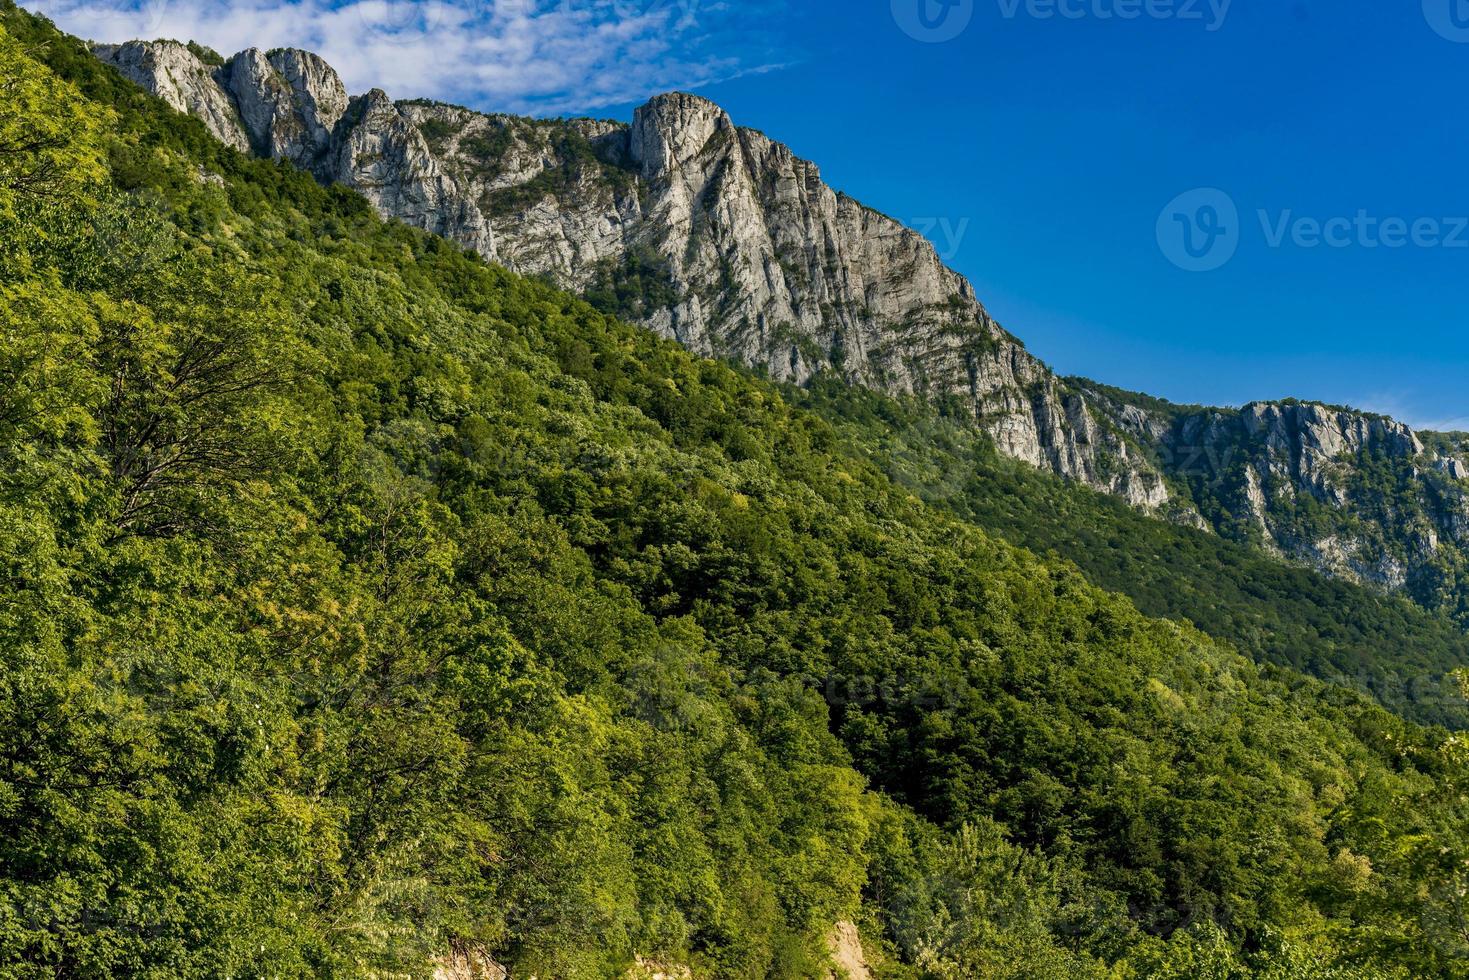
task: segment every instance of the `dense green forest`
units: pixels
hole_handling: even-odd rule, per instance
[[[834,423],[848,451],[863,456],[917,496],[1024,548],[1076,564],[1092,583],[1127,595],[1146,615],[1185,620],[1261,662],[1290,667],[1328,681],[1358,688],[1411,720],[1469,729],[1469,706],[1457,674],[1469,664],[1469,635],[1447,616],[1432,613],[1404,598],[1388,596],[1274,559],[1246,544],[1148,517],[1118,499],[1054,477],[1000,456],[986,436],[967,423],[918,402],[905,403],[823,376],[805,389],[787,389],[786,396]]]
[[[1187,625],[1147,617],[1064,562],[1038,558],[917,497],[832,424],[771,386],[659,340],[546,285],[517,278],[443,241],[378,219],[359,196],[229,150],[92,59],[81,44],[0,0],[0,767],[0,977],[426,977],[449,951],[481,950],[526,977],[622,977],[638,953],[690,965],[698,977],[824,977],[831,924],[857,921],[881,977],[1469,978],[1469,748],[1457,737],[1398,718],[1356,692],[1253,661]]]

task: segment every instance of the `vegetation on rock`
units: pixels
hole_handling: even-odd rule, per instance
[[[0,0],[0,90],[20,93],[0,127],[6,175],[0,207],[0,976],[243,977],[430,975],[435,956],[472,949],[540,977],[620,976],[644,953],[720,977],[821,977],[832,922],[859,920],[893,977],[1469,977],[1464,907],[1469,754],[1459,738],[1400,719],[1355,693],[1254,663],[1190,627],[1146,618],[1128,601],[920,500],[849,446],[844,432],[763,382],[659,340],[547,285],[515,277],[440,239],[379,220],[360,196],[236,153],[92,59],[80,44]],[[67,137],[26,149],[30,131]]]

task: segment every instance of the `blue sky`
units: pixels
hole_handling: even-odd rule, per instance
[[[1424,427],[1469,427],[1469,167],[1469,0],[591,0],[370,0],[347,4],[316,0],[33,0],[70,31],[101,39],[189,34],[223,49],[288,44],[319,49],[338,66],[355,90],[378,84],[398,96],[436,96],[491,110],[629,117],[635,104],[660,89],[689,88],[722,103],[739,123],[764,130],[820,164],[829,183],[929,234],[1005,325],[1058,369],[1185,402],[1236,404],[1258,398],[1303,397],[1385,411]]]

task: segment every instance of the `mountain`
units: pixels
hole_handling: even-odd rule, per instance
[[[1219,533],[1345,579],[1392,592],[1403,592],[1430,609],[1442,610],[1469,624],[1469,435],[1421,432],[1386,417],[1344,408],[1292,401],[1250,404],[1238,410],[1178,406],[1078,381],[1124,428],[1149,448],[1171,479]]]
[[[965,279],[945,267],[925,238],[824,185],[817,168],[759,133],[736,127],[720,107],[690,94],[663,95],[640,109],[631,125],[580,120],[561,122],[486,115],[433,102],[393,102],[380,90],[349,99],[338,76],[314,55],[297,51],[246,51],[212,68],[181,43],[133,43],[95,48],[97,55],[180,110],[198,114],[224,142],[302,166],[323,180],[358,189],[386,215],[453,239],[519,273],[548,276],[569,289],[616,294],[629,279],[639,284],[634,318],[700,354],[722,356],[766,370],[775,379],[801,381],[827,369],[884,391],[961,398],[1007,454],[1123,496],[1140,506],[1161,507],[1170,499],[1164,482],[1121,435],[1096,420],[1085,395],[1062,382],[990,318]]]
[[[319,178],[358,189],[385,215],[448,237],[522,274],[545,276],[704,355],[725,357],[799,384],[824,371],[887,394],[923,396],[969,415],[1005,455],[1113,495],[1179,523],[1205,527],[1354,582],[1408,594],[1427,606],[1469,619],[1469,439],[1431,436],[1427,445],[1406,426],[1355,411],[1285,403],[1186,411],[1149,399],[1127,398],[1088,381],[1060,379],[990,317],[965,279],[947,268],[923,237],[822,183],[818,168],[756,131],[737,127],[719,106],[691,94],[660,95],[637,111],[631,125],[587,120],[532,120],[423,101],[395,102],[380,90],[350,98],[336,73],[317,56],[302,51],[245,51],[228,60],[172,41],[95,46],[95,54],[178,109],[198,115],[224,143],[302,166]]]
[[[1365,692],[1404,717],[1461,730],[1469,728],[1469,707],[1459,678],[1469,660],[1469,633],[1447,616],[1430,611],[1406,598],[1278,560],[1264,548],[1199,529],[1153,518],[1113,496],[1091,490],[997,454],[990,440],[962,418],[947,416],[917,399],[894,399],[826,377],[805,386],[786,386],[787,397],[831,422],[850,451],[870,461],[921,499],[1018,546],[1075,564],[1094,584],[1129,597],[1147,615],[1186,621],[1262,663],[1280,665]]]
[[[543,281],[514,274],[438,236],[381,217],[359,193],[231,148],[92,57],[81,44],[0,0],[0,590],[0,974],[17,976],[422,978],[493,960],[515,977],[625,978],[656,971],[695,977],[825,980],[841,960],[886,977],[1262,978],[1378,980],[1469,976],[1463,917],[1469,765],[1462,737],[1396,717],[1357,693],[1252,660],[1189,625],[1149,618],[1064,563],[1011,545],[917,494],[785,387],[683,349]]]
[[[927,240],[823,185],[816,168],[692,94],[662,95],[638,110],[632,124],[492,116],[429,101],[394,102],[379,90],[354,98],[322,58],[298,50],[245,51],[227,60],[196,46],[162,41],[92,47],[95,55],[176,108],[196,115],[224,144],[302,168],[323,183],[354,188],[382,214],[451,239],[521,274],[547,278],[700,354],[720,356],[792,385],[834,376],[854,387],[935,404],[989,439],[1000,455],[1117,497],[1128,504],[1380,592],[1403,594],[1469,624],[1469,501],[1460,440],[1431,434],[1432,448],[1406,426],[1385,418],[1305,403],[1256,404],[1237,411],[1175,405],[1080,379],[1058,379],[987,315],[967,281],[944,266]],[[1411,718],[1465,728],[1469,717],[1452,674],[1469,663],[1469,642],[1463,632],[1297,576],[1229,549],[1113,517],[1078,496],[1072,514],[1087,527],[1125,526],[1110,548],[1067,548],[1085,535],[1073,521],[1061,539],[1033,534],[1040,516],[944,496],[919,483],[916,491],[1021,544],[1055,550],[1156,615],[1184,618],[1259,658],[1363,689]],[[1165,538],[1188,563],[1143,562]],[[1036,504],[1053,498],[1042,486],[1018,487],[1006,476],[1004,486]],[[992,487],[982,455],[968,450],[969,477]],[[1100,563],[1120,549],[1133,558],[1125,574]],[[1253,578],[1246,589],[1236,579],[1245,567]]]

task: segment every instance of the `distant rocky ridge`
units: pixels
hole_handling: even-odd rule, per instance
[[[1283,557],[1302,562],[1342,578],[1412,595],[1426,606],[1448,610],[1469,621],[1469,436],[1421,432],[1384,416],[1302,402],[1254,403],[1237,410],[1173,406],[1091,385],[1092,398],[1154,452],[1180,494],[1195,502],[1210,526],[1231,537],[1250,540]]]
[[[638,110],[631,124],[585,120],[532,120],[423,101],[394,101],[380,90],[350,97],[332,67],[308,52],[247,50],[225,61],[191,45],[161,41],[94,46],[96,55],[179,110],[198,116],[221,141],[357,189],[383,214],[450,238],[524,275],[544,275],[704,355],[726,357],[796,384],[826,370],[887,394],[922,396],[970,413],[1002,453],[1175,520],[1219,530],[1336,575],[1410,593],[1426,604],[1469,612],[1469,439],[1416,434],[1397,422],[1364,413],[1291,403],[1251,405],[1242,410],[1187,409],[1056,375],[990,317],[965,278],[948,269],[924,237],[825,185],[816,167],[760,133],[735,126],[721,107],[691,94],[660,95]]]

